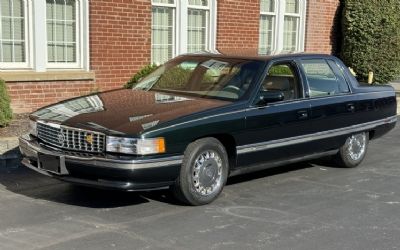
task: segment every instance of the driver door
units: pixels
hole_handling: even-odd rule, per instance
[[[259,91],[259,95],[264,91],[278,91],[283,94],[284,98],[280,101],[272,103],[261,104],[257,103],[260,97],[257,97],[253,105],[246,112],[246,130],[241,141],[242,145],[238,146],[238,166],[244,166],[298,157],[309,153],[310,149],[308,143],[297,143],[297,139],[310,133],[312,129],[310,125],[310,117],[311,109],[309,100],[304,98],[304,93],[302,81],[297,64],[293,61],[284,61],[280,62],[276,62],[269,68],[268,73],[263,82]]]

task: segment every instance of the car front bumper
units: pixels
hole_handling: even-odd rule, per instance
[[[23,157],[22,164],[31,169],[42,174],[65,181],[81,185],[130,191],[136,191],[166,188],[173,184],[179,173],[182,160],[182,156],[168,156],[157,158],[151,158],[131,159],[127,160],[93,156],[85,156],[77,154],[70,154],[42,145],[34,138],[28,135],[19,138],[19,147]],[[53,156],[59,158],[59,171],[53,172],[42,168],[38,155]]]

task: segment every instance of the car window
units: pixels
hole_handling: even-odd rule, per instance
[[[339,85],[340,91],[342,93],[349,93],[350,91],[350,89],[348,84],[344,75],[343,69],[339,67],[337,63],[336,62],[332,60],[328,60],[329,65],[330,65],[337,77]]]
[[[344,79],[338,78],[327,61],[323,59],[311,59],[307,60],[302,60],[302,66],[306,75],[310,90],[310,97],[315,97],[336,95],[349,92],[349,89]]]
[[[151,74],[140,81],[133,89],[137,89],[149,91],[151,90],[178,93],[206,98],[213,98],[227,100],[239,100],[249,89],[253,83],[262,72],[264,62],[260,61],[241,59],[223,58],[197,57],[182,57],[172,60],[161,66]]]
[[[291,100],[299,98],[299,78],[296,70],[293,65],[289,62],[284,62],[286,63],[281,63],[273,65],[269,70],[267,75],[263,82],[262,87],[262,91],[281,91],[284,95],[284,101]]]

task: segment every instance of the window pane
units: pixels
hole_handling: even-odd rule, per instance
[[[25,29],[24,6],[24,2],[21,0],[0,0],[0,7],[1,11],[0,20],[0,24],[2,31],[0,35],[0,62],[25,62]]]
[[[12,19],[10,18],[2,18],[2,36],[1,38],[5,40],[12,40]]]
[[[1,6],[0,4],[1,10],[1,16],[12,16],[12,13],[11,4],[10,0],[1,0]]]
[[[76,47],[72,44],[68,45],[67,46],[66,51],[67,61],[76,61]]]
[[[295,14],[299,13],[299,4],[298,0],[286,0],[286,9],[285,7],[286,13],[297,13]]]
[[[12,52],[13,48],[12,43],[8,42],[3,42],[2,45],[2,52],[3,62],[11,62],[15,61],[13,59]]]
[[[275,24],[275,16],[267,15],[261,15],[260,18],[260,26],[259,33],[260,31],[259,38],[259,54],[270,54],[273,48],[273,44]]]
[[[54,62],[55,60],[55,45],[51,44],[50,43],[47,47],[48,49],[48,53],[47,51],[48,57],[48,61],[50,62]]]
[[[263,82],[262,89],[264,91],[279,91],[283,93],[285,101],[299,98],[299,94],[300,92],[298,87],[299,85],[299,77],[296,70],[290,63],[281,64],[275,65],[270,68],[266,77]]]
[[[65,19],[68,20],[72,21],[76,20],[75,14],[76,14],[74,9],[75,7],[74,0],[68,0],[66,1],[65,12]]]
[[[64,13],[65,9],[64,0],[56,0],[55,2],[54,9],[55,7],[54,17],[52,18],[62,20],[66,17],[64,17]]]
[[[56,5],[55,5],[53,1],[46,1],[46,11],[47,19],[53,19],[55,18],[54,14]]]
[[[199,51],[203,51],[207,49],[206,41],[207,39],[207,21],[208,11],[204,10],[193,9],[189,9],[188,12],[188,52],[190,53]]]
[[[208,6],[208,1],[206,0],[189,0],[189,5],[193,5],[204,6]]]
[[[338,94],[343,93],[345,90],[342,89],[334,73],[326,61],[322,59],[316,59],[314,60],[303,60],[302,63],[303,68],[306,74],[307,79],[310,89],[310,97],[326,96]]]
[[[24,16],[23,3],[22,1],[12,1],[13,9],[12,7],[13,11],[13,16],[16,17],[22,17]]]
[[[275,1],[273,0],[261,0],[261,6],[260,8],[261,12],[275,12]]]
[[[161,64],[173,57],[173,48],[174,31],[173,26],[174,22],[173,18],[174,12],[174,8],[164,7],[153,7],[152,10],[152,61],[157,64]]]
[[[66,59],[64,53],[64,46],[62,45],[56,45],[56,58],[55,60],[59,62],[66,61]]]
[[[65,39],[66,42],[75,42],[76,40],[75,23],[71,22],[67,22],[65,28],[66,28],[65,33],[66,36]]]
[[[14,23],[14,39],[17,40],[23,40],[24,38],[24,20],[22,19],[15,19],[13,23]]]
[[[66,39],[64,38],[65,28],[65,22],[59,21],[55,21],[57,22],[53,23],[55,26],[55,36],[54,38],[55,42],[62,42]]]
[[[53,63],[70,63],[77,62],[77,44],[76,1],[74,0],[47,0],[47,29],[48,51],[48,62]]]
[[[14,44],[14,62],[24,62],[25,48],[25,44],[22,42],[17,42],[15,43]]]
[[[299,18],[297,17],[285,16],[284,20],[283,49],[284,52],[293,52],[297,50],[297,41],[299,29]]]

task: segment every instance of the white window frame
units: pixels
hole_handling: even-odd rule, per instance
[[[31,35],[32,29],[31,14],[32,16],[31,9],[32,11],[31,1],[27,0],[23,0],[22,2],[24,11],[24,29],[25,51],[25,62],[4,62],[0,61],[0,69],[2,70],[23,69],[29,69],[31,64],[32,54],[31,47],[32,49],[32,42]],[[2,28],[0,24],[0,33],[2,32]],[[1,49],[2,44],[0,44],[0,52],[2,48]]]
[[[196,5],[192,5],[188,4],[187,8],[187,12],[186,14],[188,17],[188,13],[189,9],[196,10],[203,10],[207,11],[207,14],[206,19],[207,17],[206,24],[206,39],[205,50],[210,50],[210,49],[212,46],[209,38],[210,34],[210,24],[211,20],[210,19],[211,17],[210,12],[211,14],[210,1],[212,1],[213,0],[208,0],[207,2],[207,6]],[[188,37],[188,24],[186,21],[186,30],[185,28],[186,33],[186,37]],[[187,46],[186,49],[187,51]]]
[[[76,62],[67,63],[63,62],[48,62],[48,50],[47,45],[48,47],[47,32],[47,16],[46,18],[46,54],[47,68],[50,69],[80,68],[81,63],[83,54],[81,50],[81,44],[83,44],[83,32],[82,34],[83,26],[81,21],[81,17],[83,12],[82,1],[78,0],[75,0],[75,8],[76,14],[75,18],[76,34],[75,33],[76,41]],[[46,14],[47,15],[47,11]]]
[[[167,3],[157,3],[152,0],[151,1],[151,7],[161,7],[172,8],[173,12],[173,17],[172,23],[173,21],[172,27],[173,27],[172,31],[173,33],[172,40],[173,54],[172,52],[173,57],[177,54],[176,52],[176,48],[177,34],[176,36],[177,31],[176,27],[177,19],[177,14],[176,16],[177,10],[177,1],[180,1],[178,0],[172,0],[175,2],[171,4]],[[153,45],[153,41],[151,41],[151,60],[152,64],[154,62],[153,57],[153,48],[152,50]],[[153,36],[151,33],[151,37]],[[153,15],[152,12],[151,15]]]
[[[277,2],[280,0],[274,0],[274,12],[268,12],[262,11],[260,8],[260,18],[263,16],[273,16],[274,18],[274,25],[272,33],[272,36],[271,53],[275,51],[276,46],[277,28],[278,10],[278,6]],[[261,35],[259,32],[259,36]],[[261,37],[258,38],[261,39]],[[261,5],[261,2],[260,3]]]
[[[284,28],[284,22],[285,16],[291,16],[300,18],[299,20],[298,35],[296,43],[296,50],[290,53],[304,52],[305,44],[305,26],[306,16],[307,0],[297,0],[299,5],[299,14],[291,13],[286,13],[285,6],[286,8],[286,0],[275,0],[275,32],[274,30],[275,36],[273,42],[274,47],[271,51],[271,55],[283,53]],[[260,12],[260,17],[265,12]]]
[[[19,70],[30,70],[38,72],[43,72],[59,70],[79,70],[90,71],[89,35],[89,0],[76,0],[77,15],[76,22],[78,26],[77,31],[80,34],[77,34],[77,63],[48,63],[47,46],[46,0],[24,0],[26,16],[25,21],[27,23],[25,27],[26,37],[26,63],[0,63],[0,69],[21,71]]]
[[[190,5],[189,4],[188,0],[174,0],[174,4],[170,4],[156,3],[152,0],[152,6],[161,7],[168,7],[175,8],[175,13],[173,22],[174,26],[173,53],[173,57],[187,53],[188,19],[188,9],[199,9],[208,10],[209,15],[207,23],[208,25],[207,34],[207,39],[208,43],[207,46],[207,50],[212,51],[216,51],[216,44],[217,22],[217,0],[208,0],[208,6]]]

